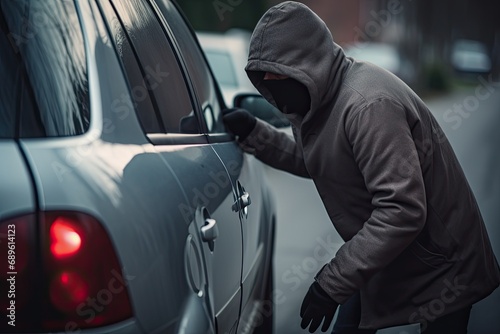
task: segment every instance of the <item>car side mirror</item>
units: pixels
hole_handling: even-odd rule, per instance
[[[248,110],[251,114],[260,119],[272,125],[277,128],[281,128],[290,126],[288,119],[275,107],[271,104],[263,97],[257,94],[245,94],[237,94],[234,99],[234,107],[241,108]]]

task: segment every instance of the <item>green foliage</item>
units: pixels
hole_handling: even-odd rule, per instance
[[[430,91],[443,92],[450,90],[451,83],[450,82],[450,76],[447,70],[447,67],[442,64],[438,63],[434,63],[426,66],[424,70],[425,77],[426,89]]]

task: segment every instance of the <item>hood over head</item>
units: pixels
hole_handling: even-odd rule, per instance
[[[298,81],[307,87],[311,99],[310,114],[315,113],[327,104],[331,106],[337,92],[342,83],[342,78],[349,63],[341,48],[334,42],[330,31],[324,22],[311,10],[304,4],[292,1],[287,1],[272,7],[264,14],[256,26],[252,35],[250,44],[248,62],[245,69],[250,79],[259,92],[271,103],[277,106],[269,90],[262,84],[264,73],[269,72],[287,76]]]

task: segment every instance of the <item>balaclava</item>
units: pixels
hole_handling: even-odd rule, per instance
[[[311,98],[308,90],[305,85],[294,79],[290,78],[275,80],[264,80],[262,83],[268,90],[272,96],[279,110],[286,114],[298,114],[303,116],[310,110],[311,102]]]

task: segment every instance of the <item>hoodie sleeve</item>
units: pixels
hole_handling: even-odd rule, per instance
[[[378,272],[389,264],[412,243],[424,226],[426,219],[426,199],[424,183],[417,150],[404,109],[399,103],[388,99],[381,99],[367,105],[356,113],[346,125],[346,134],[351,145],[354,158],[363,176],[366,187],[372,198],[373,211],[361,230],[341,247],[329,264],[315,278],[334,300],[342,304]]]
[[[278,130],[270,125],[259,119],[258,119],[255,127],[246,139],[239,144],[245,152],[255,155],[258,159],[272,167],[303,177],[310,178],[309,174],[305,166],[302,151],[293,138],[287,134]]]

